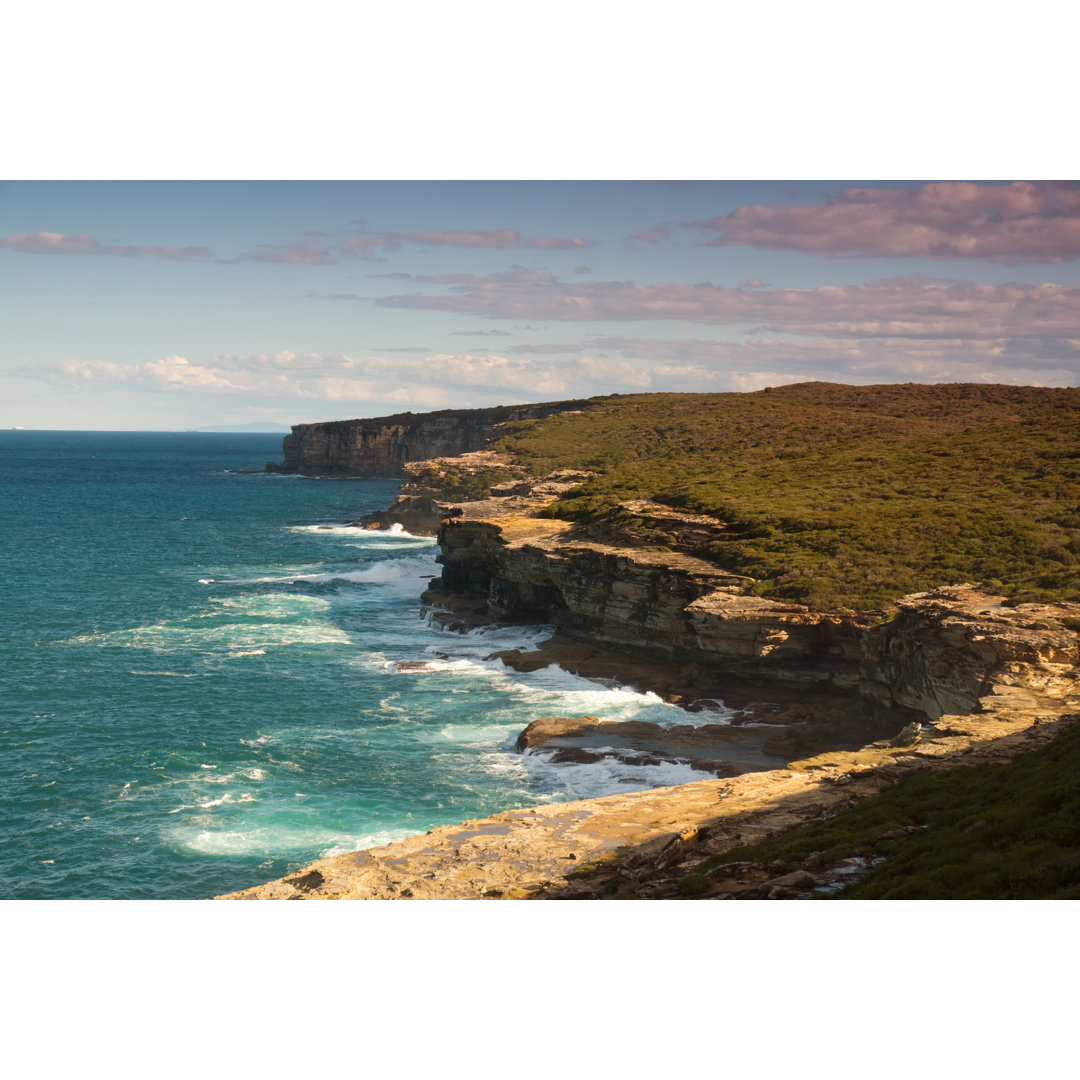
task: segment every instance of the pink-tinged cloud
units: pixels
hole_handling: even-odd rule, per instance
[[[578,265],[573,268],[573,273],[581,275],[591,273],[591,268],[587,266],[582,265]]]
[[[767,370],[841,382],[848,376],[873,376],[886,381],[988,381],[1010,381],[1014,372],[1073,372],[1073,382],[1080,382],[1080,340],[951,338],[941,339],[877,338],[855,339],[793,339],[765,335],[729,340],[608,337],[592,339],[590,347],[620,352],[628,358],[656,365],[654,373],[673,365],[700,371]]]
[[[951,337],[1002,338],[1025,337],[1080,338],[1080,287],[1051,284],[977,284],[965,281],[941,283],[918,277],[897,278],[862,285],[805,289],[730,288],[706,283],[637,285],[627,282],[560,281],[549,275],[516,273],[485,276],[435,274],[425,281],[448,287],[449,291],[395,295],[374,301],[382,307],[439,310],[489,317],[525,320],[609,321],[672,320],[712,324],[763,325],[782,332],[825,337]]]
[[[652,243],[663,243],[669,240],[671,233],[671,228],[668,226],[658,226],[637,234],[633,235],[631,239]]]
[[[1055,263],[1080,258],[1080,186],[1050,182],[985,185],[960,182],[941,182],[910,189],[849,189],[822,205],[751,205],[693,226],[709,235],[708,246],[747,246],[824,255],[903,256],[941,259],[975,258],[1004,263]]]
[[[549,237],[543,237],[525,241],[524,246],[530,248],[548,250],[582,250],[590,248],[590,244],[580,237],[561,238]]]
[[[101,255],[125,257],[152,257],[178,261],[202,260],[212,258],[212,251],[206,247],[163,245],[116,245],[102,244],[95,238],[87,234],[65,234],[50,232],[16,234],[0,238],[0,247],[30,254],[75,255]]]
[[[512,229],[500,229],[496,230],[439,230],[391,234],[395,239],[424,245],[442,245],[469,248],[513,249],[521,246],[521,238],[519,233]]]
[[[270,245],[259,245],[256,251],[239,256],[237,260],[277,264],[300,265],[330,265],[337,261],[326,245],[312,241]]]
[[[371,234],[364,233],[346,237],[338,247],[343,255],[358,255],[364,257],[370,257],[373,251],[386,250],[395,250],[401,247],[400,242],[387,235]]]
[[[523,238],[517,230],[507,228],[490,230],[433,230],[410,232],[370,233],[363,231],[345,238],[338,248],[342,254],[371,257],[373,252],[396,250],[406,244],[425,246],[446,246],[473,249],[514,250],[525,248],[548,250],[585,250],[592,246],[581,237],[560,238],[556,237]]]
[[[491,282],[510,285],[533,284],[554,284],[558,281],[552,273],[534,271],[515,265],[508,270],[494,273],[483,279]],[[464,274],[434,274],[414,277],[414,281],[453,286],[468,287],[477,280],[476,275]]]

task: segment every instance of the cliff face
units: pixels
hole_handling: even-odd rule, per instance
[[[893,704],[916,709],[933,722],[943,715],[991,712],[1005,707],[1026,708],[1034,703],[1064,700],[1080,692],[1080,636],[1068,628],[1078,622],[1080,604],[1023,604],[1013,608],[1003,606],[1001,599],[969,586],[954,586],[901,598],[897,618],[872,628],[863,636],[862,694]]]
[[[929,719],[992,709],[1001,703],[1060,698],[1076,693],[1080,638],[1069,628],[1080,615],[1080,604],[1003,606],[1000,599],[964,585],[903,597],[894,617],[813,613],[804,608],[740,594],[747,582],[711,564],[687,556],[568,541],[565,524],[546,522],[547,534],[521,533],[494,521],[450,519],[440,529],[443,573],[427,596],[431,603],[473,601],[493,617],[510,621],[537,619],[554,623],[560,637],[639,657],[644,664],[676,665],[710,683],[738,681],[799,691],[820,690],[854,696],[879,709],[914,709]]]
[[[452,410],[422,414],[405,413],[386,417],[296,425],[283,441],[284,463],[266,463],[268,472],[334,477],[403,477],[405,461],[453,456],[485,448],[499,424],[517,420],[536,419],[585,407],[589,401],[574,400],[531,406],[504,406],[486,409]]]
[[[911,772],[1010,760],[1019,752],[1045,745],[1063,728],[1080,722],[1080,604],[1024,604],[1012,608],[968,585],[904,596],[891,617],[824,614],[740,594],[748,582],[691,557],[576,541],[567,523],[505,513],[483,521],[475,504],[440,527],[443,574],[426,598],[480,618],[544,619],[566,640],[605,646],[631,657],[634,670],[687,664],[704,680],[752,679],[785,687],[794,699],[822,686],[894,718],[892,738],[877,742],[870,726],[858,726],[860,749],[786,758],[788,766],[654,790],[506,812],[365,851],[326,858],[291,876],[235,894],[229,898],[318,899],[354,898],[671,898],[684,896],[688,873],[701,867],[693,894],[719,899],[805,897],[816,886],[838,887],[864,858],[795,866],[736,863],[711,868],[710,857],[806,822],[818,821],[891,786]],[[586,717],[537,721],[523,733],[518,747],[534,748],[556,736],[608,727]],[[668,736],[717,742],[738,738],[737,726],[669,728]],[[911,709],[925,719],[910,724]]]
[[[490,615],[508,621],[541,620],[553,623],[562,637],[640,656],[648,661],[709,669],[712,674],[754,682],[771,681],[804,688],[827,684],[831,690],[854,691],[860,682],[861,632],[872,617],[816,614],[800,607],[740,594],[749,581],[691,556],[564,541],[557,531],[550,535],[507,540],[499,523],[454,518],[444,522],[439,534],[443,567],[442,581],[432,585],[444,594],[471,596],[483,601]]]
[[[1080,712],[1058,716],[1010,708],[984,717],[946,717],[911,746],[874,745],[853,753],[824,755],[790,763],[787,768],[575,802],[538,806],[440,828],[381,847],[324,858],[287,877],[229,895],[221,899],[431,899],[500,898],[625,899],[682,898],[681,880],[700,866],[709,873],[704,892],[712,899],[784,899],[807,895],[815,885],[840,885],[864,859],[812,861],[813,873],[789,874],[793,866],[734,863],[708,870],[708,857],[835,814],[863,799],[877,795],[912,773],[1011,760],[1018,753],[1046,745],[1063,729],[1080,721]]]
[[[681,879],[708,856],[837,812],[892,785],[909,772],[1010,759],[1080,720],[1080,603],[1003,605],[1002,598],[963,584],[905,596],[887,613],[821,613],[744,593],[753,581],[686,554],[604,543],[569,523],[535,516],[571,475],[553,474],[542,482],[512,483],[485,502],[454,506],[418,489],[404,496],[379,526],[415,513],[420,524],[444,515],[438,530],[443,571],[423,597],[453,625],[537,621],[555,624],[557,645],[503,660],[539,667],[551,662],[651,688],[687,688],[671,701],[716,694],[731,705],[741,682],[747,701],[755,688],[773,688],[778,709],[751,716],[786,732],[763,751],[788,763],[786,770],[751,764],[724,773],[742,736],[738,720],[724,725],[600,725],[594,717],[542,719],[524,731],[519,748],[557,747],[565,761],[596,760],[596,730],[618,748],[617,736],[658,753],[685,753],[700,741],[701,767],[725,778],[581,802],[516,810],[365,851],[321,860],[295,875],[232,896],[250,898],[531,897],[678,897]],[[489,439],[495,424],[525,413],[478,420],[444,415],[298,427],[286,443],[292,470],[327,475],[398,475],[386,463],[453,454],[452,440]],[[778,898],[798,892],[796,875],[741,863],[709,871],[708,896]],[[724,527],[722,522],[639,500],[624,509],[691,551]],[[836,740],[800,759],[799,740],[785,734],[817,709],[839,716],[817,732]],[[575,666],[607,650],[590,672]],[[799,878],[828,878],[818,867]],[[601,668],[621,656],[618,672]],[[748,880],[728,880],[735,868]],[[837,880],[852,867],[836,866]]]

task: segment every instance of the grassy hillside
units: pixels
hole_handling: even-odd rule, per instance
[[[641,525],[617,506],[628,499],[649,498],[686,511],[718,517],[729,525],[724,533],[695,554],[760,581],[757,592],[824,610],[878,608],[909,592],[965,581],[981,582],[1019,600],[1080,599],[1080,390],[965,384],[854,387],[810,382],[747,394],[651,394],[600,400],[583,411],[509,425],[497,448],[509,451],[533,474],[568,468],[593,469],[598,475],[549,509],[551,516],[622,529]],[[648,539],[663,546],[667,538],[654,532]]]
[[[840,899],[1080,899],[1080,727],[1071,726],[1046,747],[1019,755],[1010,764],[990,763],[911,775],[889,790],[825,820],[814,822],[754,845],[710,857],[697,871],[697,875],[729,862],[745,860],[768,864],[775,860],[815,869],[851,856],[885,860],[839,894]]]

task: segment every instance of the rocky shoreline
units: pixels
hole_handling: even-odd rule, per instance
[[[1011,759],[1016,753],[1044,744],[1080,717],[1080,604],[1006,606],[1002,599],[965,584],[904,597],[889,612],[823,613],[746,594],[748,581],[685,553],[624,547],[588,536],[568,523],[534,516],[571,479],[555,476],[517,486],[488,501],[454,506],[408,484],[394,510],[364,520],[371,527],[399,523],[421,532],[437,518],[443,572],[422,598],[431,614],[452,630],[493,622],[553,622],[557,633],[535,653],[500,653],[502,661],[521,670],[554,662],[579,674],[653,690],[692,712],[712,708],[720,698],[738,714],[729,722],[674,726],[598,724],[594,718],[542,718],[527,727],[518,743],[522,752],[546,752],[570,763],[612,753],[626,760],[688,760],[713,778],[676,787],[508,812],[368,850],[321,860],[286,878],[231,895],[227,898],[642,898],[682,896],[679,883],[709,856],[838,810],[881,791],[912,771]],[[747,865],[703,875],[695,894],[717,898],[806,896],[859,867],[778,868]],[[701,531],[718,525],[651,504],[632,508],[699,542]]]
[[[283,879],[228,895],[222,899],[675,899],[686,895],[683,883],[711,856],[826,816],[883,791],[911,772],[1011,760],[1016,754],[1048,744],[1065,726],[1080,722],[1080,712],[1062,713],[1049,701],[1045,713],[1032,701],[1027,707],[992,709],[980,717],[944,717],[910,747],[873,746],[857,752],[828,754],[792,763],[786,768],[629,794],[518,810],[442,828],[381,847],[320,860]],[[704,894],[717,899],[783,899],[804,897],[859,869],[857,859],[826,866],[809,859],[811,866],[727,864],[708,871]]]

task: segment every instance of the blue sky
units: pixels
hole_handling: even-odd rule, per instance
[[[931,182],[552,182],[18,182],[0,183],[0,427],[166,430],[267,420],[286,424],[388,413],[642,391],[741,390],[812,379],[857,383],[979,381],[1080,385],[1080,191],[1075,184]]]

